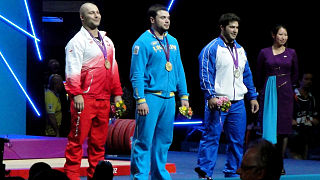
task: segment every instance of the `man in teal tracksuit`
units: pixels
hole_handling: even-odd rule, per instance
[[[151,179],[171,179],[169,174],[165,168],[168,150],[172,142],[173,134],[173,125],[175,113],[175,92],[177,92],[181,100],[182,106],[189,107],[187,88],[183,66],[181,61],[179,48],[177,40],[166,32],[170,25],[170,15],[165,6],[156,4],[150,7],[148,11],[148,17],[150,18],[151,28],[143,33],[134,44],[132,50],[132,56],[130,76],[134,92],[134,97],[136,100],[136,127],[132,143],[131,162],[131,179],[148,179],[150,168],[150,159],[151,161]]]

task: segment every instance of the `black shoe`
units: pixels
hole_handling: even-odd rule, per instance
[[[285,169],[283,168],[281,172],[281,175],[285,175],[286,173]]]
[[[199,168],[201,167],[197,167],[193,170],[195,170],[195,172],[197,172],[200,179],[212,180],[214,180],[205,173],[207,172],[204,172],[204,171]]]

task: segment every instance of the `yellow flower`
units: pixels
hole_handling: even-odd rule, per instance
[[[184,106],[180,107],[179,106],[179,110],[180,114],[188,118],[189,119],[191,119],[193,113],[191,107],[188,108]]]

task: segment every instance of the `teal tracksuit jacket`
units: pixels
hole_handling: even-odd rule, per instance
[[[188,100],[187,86],[183,67],[180,56],[180,52],[178,43],[176,39],[170,35],[166,33],[164,39],[160,40],[164,48],[170,47],[170,56],[169,60],[172,65],[172,70],[168,71],[165,67],[167,62],[166,55],[160,43],[148,29],[137,39],[132,48],[132,55],[130,77],[132,84],[134,97],[137,101],[137,104],[147,103],[149,110],[149,114],[145,116],[141,116],[136,113],[136,127],[132,143],[131,162],[131,179],[147,179],[150,171],[150,162],[151,164],[151,177],[157,179],[171,179],[169,174],[165,168],[167,157],[167,153],[172,142],[173,132],[173,125],[175,113],[175,99],[174,97],[176,93],[182,100]],[[168,40],[169,46],[167,46],[165,38]]]

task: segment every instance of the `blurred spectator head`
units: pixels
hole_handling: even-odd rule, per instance
[[[312,73],[308,72],[304,72],[306,73],[303,73],[301,78],[299,82],[300,86],[300,87],[309,89],[310,88],[312,87],[312,81],[313,77]]]
[[[5,177],[5,180],[26,180],[22,177],[18,176],[13,176],[9,177]]]
[[[29,178],[27,179],[32,179],[35,175],[42,171],[48,170],[51,169],[51,166],[48,164],[44,162],[39,162],[35,163],[30,167],[29,172]]]
[[[59,92],[63,90],[64,85],[63,84],[63,80],[61,76],[57,74],[53,74],[51,75],[50,75],[48,84],[49,84],[48,88],[51,90],[54,90],[55,92]]]
[[[95,170],[93,177],[93,180],[112,180],[114,175],[113,174],[113,168],[112,164],[108,161],[103,161],[105,160],[101,161],[100,161],[96,167]]]
[[[28,179],[31,180],[69,180],[69,179],[65,173],[61,171],[54,169],[47,169],[49,170],[42,171],[37,174],[32,178],[34,179]]]
[[[54,59],[50,59],[48,62],[48,66],[50,74],[51,73],[57,73],[55,74],[59,73],[60,69],[60,64],[58,60]]]
[[[237,172],[240,176],[240,180],[280,180],[281,173],[283,166],[283,160],[281,154],[273,144],[266,140],[260,139],[252,144],[248,149],[244,155],[242,161],[241,165]]]

